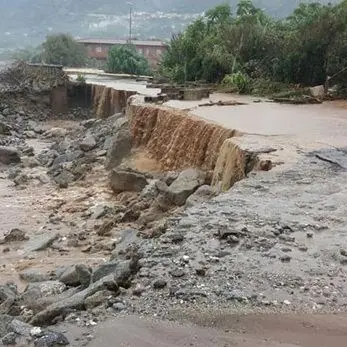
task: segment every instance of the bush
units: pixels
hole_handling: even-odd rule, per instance
[[[250,91],[250,81],[249,77],[245,74],[241,72],[236,72],[238,73],[229,74],[225,76],[222,82],[223,87],[231,88],[232,91],[242,94],[246,93]]]
[[[276,94],[288,90],[288,85],[284,83],[280,82],[272,81],[271,79],[265,78],[259,78],[257,79],[252,79],[251,82],[250,92],[255,95],[262,96],[267,96]]]
[[[84,83],[82,84],[86,83],[86,79],[84,75],[80,73],[78,73],[77,76],[76,81],[80,83]]]

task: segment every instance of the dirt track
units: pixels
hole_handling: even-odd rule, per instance
[[[229,346],[242,347],[325,347],[329,346],[338,347],[345,347],[347,335],[345,328],[347,321],[347,317],[330,315],[316,316],[294,316],[278,315],[266,316],[252,315],[238,316],[219,314],[215,320],[213,315],[206,317],[205,324],[210,325],[215,325],[219,328],[201,327],[187,323],[183,324],[171,322],[142,319],[135,317],[117,318],[101,324],[92,331],[88,330],[95,338],[87,345],[93,347],[107,347],[111,346],[128,347],[177,347],[182,346],[217,347],[225,347]],[[76,328],[64,327],[70,329],[71,342],[80,332]],[[79,346],[80,340],[73,342],[73,346]]]

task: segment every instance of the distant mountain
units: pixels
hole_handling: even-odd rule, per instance
[[[25,46],[38,44],[49,32],[69,32],[76,36],[92,36],[125,37],[128,32],[128,15],[130,6],[128,0],[0,0],[0,49]],[[169,38],[173,32],[180,31],[190,22],[205,10],[226,1],[220,0],[131,0],[135,14],[133,20],[135,35],[139,37],[155,37],[165,39]],[[272,15],[280,17],[286,16],[302,1],[298,0],[254,0],[255,5],[266,10]],[[236,5],[238,0],[228,0],[233,9]],[[320,0],[326,4],[329,0]]]

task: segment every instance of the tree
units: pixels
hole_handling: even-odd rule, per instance
[[[116,46],[112,47],[109,51],[107,62],[107,71],[111,73],[122,73],[136,75],[148,75],[150,72],[148,62],[142,55],[137,52],[135,47],[130,45],[125,46]]]
[[[76,41],[68,34],[55,34],[47,36],[46,41],[42,45],[42,58],[44,63],[51,64],[55,64],[73,67],[80,67],[85,65],[87,57],[84,47]]]
[[[221,82],[225,75],[236,76],[242,76],[248,81],[260,80],[290,84],[300,84],[305,86],[323,84],[329,76],[339,75],[338,81],[346,84],[347,67],[347,0],[342,1],[335,5],[330,4],[324,5],[316,3],[300,4],[287,19],[273,19],[262,10],[258,8],[249,0],[241,0],[236,8],[236,12],[233,16],[230,6],[226,4],[218,6],[208,11],[200,18],[187,27],[185,31],[178,35],[174,36],[164,57],[161,68],[162,73],[175,81],[182,82],[198,80],[204,80],[210,82]],[[341,70],[345,71],[342,76]]]

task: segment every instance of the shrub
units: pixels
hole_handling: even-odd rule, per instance
[[[231,88],[232,91],[242,94],[246,93],[250,91],[250,81],[249,77],[245,74],[241,72],[236,72],[238,73],[229,74],[225,76],[222,82],[223,87]]]

